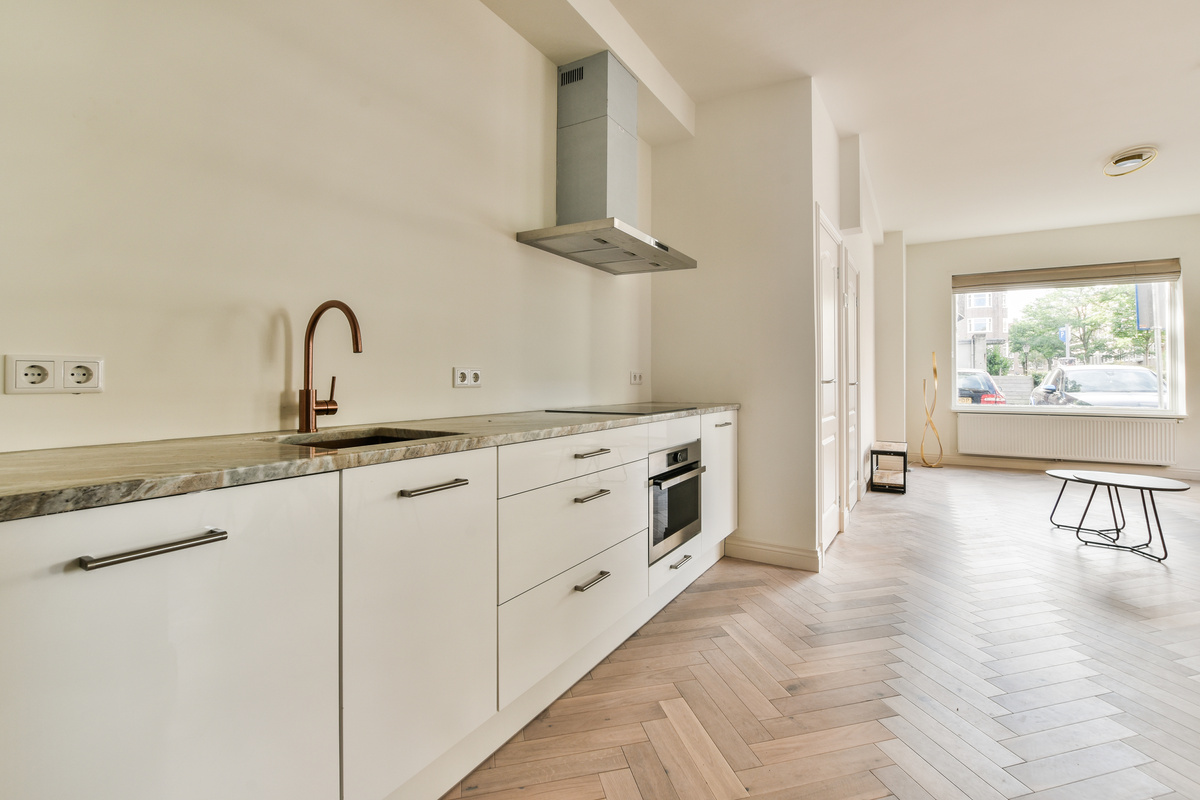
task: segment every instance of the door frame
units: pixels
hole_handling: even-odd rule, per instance
[[[842,302],[836,302],[834,370],[837,383],[837,436],[841,439],[835,448],[836,465],[833,471],[837,481],[836,492],[838,498],[837,529],[830,532],[828,540],[822,522],[823,518],[824,472],[822,468],[820,447],[821,437],[821,380],[823,361],[821,335],[825,321],[822,310],[821,240],[822,230],[829,235],[836,248],[836,293],[840,299],[843,295],[841,282],[843,273],[844,243],[840,231],[822,210],[819,202],[814,202],[814,279],[816,322],[816,414],[815,423],[817,448],[817,496],[816,501],[817,545],[819,556],[823,563],[824,553],[844,527],[844,488],[845,478],[843,464],[844,452],[844,415],[842,347],[843,313]]]
[[[843,468],[841,472],[841,530],[847,530],[853,507],[863,495],[862,426],[861,323],[858,312],[861,287],[861,273],[853,262],[843,240],[839,283],[843,302],[839,307],[839,351],[842,380],[839,387],[840,418],[842,445]],[[856,384],[854,388],[858,393],[856,412],[855,442],[850,442],[849,429],[849,402],[851,391],[849,366],[852,360],[855,365]],[[850,314],[849,302],[850,274],[852,270],[855,276],[854,313]],[[847,346],[851,315],[854,322],[853,348]],[[849,469],[852,465],[856,471],[852,491]]]

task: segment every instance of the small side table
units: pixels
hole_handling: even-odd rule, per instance
[[[870,447],[871,467],[870,490],[875,491],[906,493],[907,463],[907,442],[896,442],[876,441]],[[879,468],[878,461],[880,456],[899,457],[902,461],[902,469],[898,471]]]

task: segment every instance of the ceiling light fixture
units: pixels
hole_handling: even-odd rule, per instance
[[[1157,148],[1150,146],[1141,146],[1128,149],[1117,154],[1105,165],[1104,170],[1105,175],[1112,177],[1122,176],[1133,172],[1145,166],[1155,159],[1158,153]]]

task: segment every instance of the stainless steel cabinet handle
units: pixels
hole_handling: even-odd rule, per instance
[[[576,453],[573,458],[580,459],[587,459],[607,454],[611,452],[611,450],[607,448],[603,448],[587,453]]]
[[[600,489],[594,494],[584,497],[578,497],[574,498],[574,503],[586,503],[591,501],[611,494],[611,490],[605,489]]]
[[[717,424],[713,427],[717,428],[721,428],[725,427],[732,426],[733,422],[725,422]]]
[[[836,382],[836,377],[835,379],[831,379],[823,380],[820,382],[823,384],[831,384]]]
[[[683,474],[664,481],[655,479],[650,482],[655,486],[664,489],[669,488],[706,472],[706,466],[702,466],[694,470],[689,471]]]
[[[402,490],[398,493],[400,497],[416,497],[432,493],[443,491],[468,485],[470,480],[463,478],[458,478],[449,482],[415,489],[408,489]]]
[[[574,590],[578,592],[585,592],[607,578],[612,574],[608,571],[601,571],[596,577],[584,584],[580,585],[575,585]]]
[[[678,563],[670,565],[670,569],[674,570],[680,568],[693,558],[691,554],[685,556]]]
[[[848,382],[849,387],[850,386],[858,386],[859,384],[859,382],[858,381]]]
[[[80,567],[88,571],[175,551],[224,540],[228,538],[228,533],[221,529],[211,529],[207,533],[191,538],[170,543],[143,548],[126,552],[98,558],[94,558],[90,556],[82,556],[77,560]]]

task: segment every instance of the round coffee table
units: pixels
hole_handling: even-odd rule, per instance
[[[1062,529],[1081,530],[1100,535],[1112,541],[1125,528],[1125,519],[1119,493],[1115,488],[1108,488],[1108,492],[1114,527],[1101,529],[1087,528],[1081,528],[1081,524],[1063,524],[1055,520],[1054,515],[1057,510],[1069,482],[1082,483],[1076,479],[1074,470],[1058,469],[1051,469],[1044,472],[1049,476],[1063,481],[1061,488],[1053,508],[1050,513],[1050,522],[1056,527]],[[1121,515],[1118,523],[1118,510]]]

